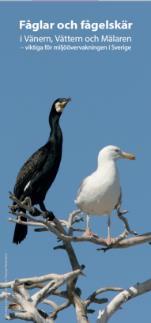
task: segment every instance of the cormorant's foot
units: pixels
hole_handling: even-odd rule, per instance
[[[94,233],[89,229],[86,229],[83,234],[83,237],[90,238],[95,237],[93,238],[98,238],[98,235]]]
[[[9,207],[11,212],[15,212],[19,210],[19,208],[17,204],[14,204]]]
[[[37,207],[32,207],[30,211],[30,214],[33,216],[40,216],[41,215],[41,211],[36,208]]]
[[[55,217],[52,211],[45,211],[43,215],[43,217],[47,219],[48,221],[52,221],[56,218]]]
[[[26,198],[22,201],[22,204],[31,208],[32,204],[30,197],[26,196],[28,197],[24,197]]]

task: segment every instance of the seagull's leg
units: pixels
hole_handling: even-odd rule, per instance
[[[108,231],[107,240],[106,240],[108,245],[110,245],[112,242],[111,234],[110,233],[111,219],[110,215],[108,215],[108,223],[107,221],[108,227]]]
[[[86,230],[85,228],[84,236],[86,236],[90,237],[92,235],[91,231],[89,227],[90,219],[90,217],[87,213],[86,215]]]
[[[90,221],[90,217],[87,213],[86,215],[86,228],[84,233],[83,236],[88,237],[97,237],[97,235],[92,232],[89,226]]]
[[[90,230],[89,228],[90,218],[90,217],[87,213],[86,216],[86,230]]]

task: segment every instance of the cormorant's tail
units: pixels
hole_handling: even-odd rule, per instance
[[[13,243],[19,244],[26,238],[27,232],[28,230],[27,225],[18,224],[18,222],[15,227],[15,229],[13,239]],[[21,219],[23,221],[27,221],[27,219],[26,218],[22,216]]]

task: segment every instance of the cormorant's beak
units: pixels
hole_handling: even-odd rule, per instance
[[[71,98],[65,98],[67,99],[63,99],[65,100],[60,103],[60,104],[62,108],[66,108],[65,107],[71,100]]]
[[[136,158],[134,154],[129,153],[125,152],[121,152],[121,157],[127,159],[131,160],[135,160]]]

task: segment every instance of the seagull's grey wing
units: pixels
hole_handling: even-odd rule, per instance
[[[76,200],[78,198],[83,189],[85,181],[85,178],[81,183],[81,184],[77,192]]]
[[[75,202],[77,205],[78,199],[80,196],[80,195],[82,192],[86,183],[87,179],[87,176],[81,183],[81,184],[77,192],[77,194]]]

